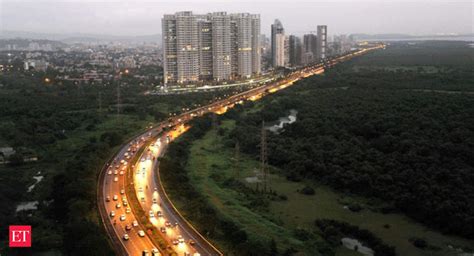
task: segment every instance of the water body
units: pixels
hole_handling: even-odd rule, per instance
[[[349,238],[342,238],[341,241],[342,245],[347,248],[351,250],[353,250],[358,249],[355,251],[357,251],[364,255],[368,256],[372,256],[374,255],[374,251],[370,248],[363,246],[361,242],[360,243],[357,239]]]
[[[377,39],[377,38],[372,39],[360,40],[358,41],[388,41],[386,42],[393,41],[444,41],[460,41],[473,42],[474,40],[474,36],[430,36],[432,37],[426,36],[428,37],[408,37],[402,38],[404,37],[398,38],[381,38]]]
[[[27,202],[22,202],[17,206],[16,211],[17,212],[31,210],[36,210],[38,206],[39,202],[37,201],[31,201]]]
[[[39,182],[41,182],[44,177],[44,176],[39,175],[42,172],[38,172],[38,175],[39,176],[33,176],[33,179],[37,180],[36,181],[33,185],[29,186],[27,192],[31,192]]]
[[[280,117],[278,121],[274,122],[274,124],[267,126],[264,128],[272,132],[277,134],[281,132],[281,131],[284,127],[284,125],[289,124],[296,122],[297,118],[297,114],[298,112],[296,110],[292,109],[289,115],[285,117]]]

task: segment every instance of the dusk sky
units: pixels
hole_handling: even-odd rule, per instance
[[[329,34],[370,33],[368,34],[383,33],[428,34],[455,33],[473,33],[473,1],[431,0],[417,0],[413,1],[389,0],[372,1],[362,0],[311,1],[293,0],[255,0],[251,1],[221,0],[179,0],[175,1],[115,0],[103,0],[99,1],[83,0],[30,1],[14,0],[0,0],[0,31],[9,30],[48,33],[72,33],[122,35],[138,35],[161,34],[161,19],[163,14],[188,10],[198,13],[204,13],[216,11],[260,13],[262,22],[262,33],[269,34],[271,24],[276,17],[281,20],[288,34],[295,34],[300,35],[307,32],[316,30],[316,24],[327,24]]]

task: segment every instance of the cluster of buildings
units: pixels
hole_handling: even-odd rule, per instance
[[[329,49],[326,24],[317,26],[317,30],[301,37],[286,34],[282,23],[277,19],[271,26],[271,36],[269,40],[260,33],[260,18],[259,14],[218,12],[205,14],[196,14],[186,11],[164,15],[162,22],[162,32],[163,40],[162,49],[163,55],[162,62],[164,71],[163,75],[164,85],[195,84],[204,82],[211,83],[224,83],[232,81],[249,79],[262,74],[262,67],[276,68],[280,67],[291,68],[308,65],[322,61],[330,54],[336,54],[344,52],[349,44],[337,44],[338,50]],[[270,56],[265,56],[268,51]]]
[[[327,34],[327,25],[318,25],[316,33],[305,34],[303,38],[293,35],[286,35],[285,30],[281,22],[277,19],[271,26],[271,58],[273,67],[294,67],[307,65],[324,60],[327,56],[328,41]]]
[[[260,74],[261,70],[260,27],[260,16],[256,14],[242,13],[228,14],[224,12],[218,12],[200,15],[189,12],[180,12],[170,15],[165,15],[162,20],[164,84],[173,83],[184,84],[202,81],[214,81],[218,82],[248,78]]]

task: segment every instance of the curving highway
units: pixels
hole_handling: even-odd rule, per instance
[[[182,216],[169,199],[161,184],[158,167],[158,160],[164,153],[168,144],[175,138],[187,130],[186,123],[195,117],[211,112],[221,114],[227,111],[227,109],[246,100],[257,100],[264,96],[292,85],[297,81],[310,76],[324,72],[325,68],[376,49],[384,48],[383,43],[372,47],[363,49],[338,57],[329,60],[325,63],[307,67],[291,73],[283,79],[233,95],[205,106],[194,109],[161,123],[156,127],[148,129],[124,144],[117,154],[104,165],[98,179],[98,206],[102,221],[112,243],[117,255],[149,256],[166,255],[171,251],[179,255],[189,256],[222,255],[222,253],[207,240],[188,222]],[[158,242],[150,236],[142,223],[138,219],[138,209],[132,209],[128,201],[128,196],[136,196],[142,209],[145,213],[148,220],[166,243],[166,252],[161,249]],[[164,127],[171,127],[171,131],[164,131]],[[130,195],[130,191],[134,191],[135,195]]]

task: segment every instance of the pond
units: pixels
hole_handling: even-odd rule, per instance
[[[297,118],[297,114],[298,112],[296,110],[292,109],[289,115],[284,117],[280,117],[278,121],[270,123],[272,124],[267,126],[266,125],[265,129],[277,134],[284,128],[284,125],[289,124],[296,122]]]
[[[374,255],[374,251],[370,248],[366,247],[360,242],[356,239],[350,238],[342,238],[341,241],[342,245],[347,248],[351,250],[355,250],[359,252],[364,255],[368,256],[372,256]]]

